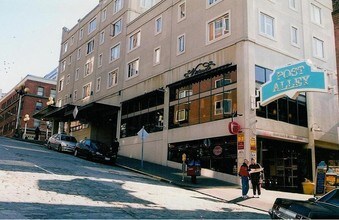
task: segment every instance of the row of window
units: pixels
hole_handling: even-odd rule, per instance
[[[267,13],[260,12],[260,29],[259,31],[261,35],[271,39],[275,39],[276,35],[276,19],[272,16]],[[325,57],[324,44],[324,40],[316,36],[312,36],[312,53],[315,58],[324,59]],[[322,9],[314,4],[311,4],[311,21],[316,24],[322,26]],[[290,41],[293,46],[300,47],[300,33],[299,28],[295,25],[291,25],[290,30]],[[296,0],[289,0],[289,4],[291,9],[297,10]]]

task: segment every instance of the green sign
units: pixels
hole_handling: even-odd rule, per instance
[[[260,93],[261,105],[264,106],[275,100],[276,100],[282,97],[287,96],[294,99],[298,96],[300,92],[327,92],[328,90],[326,76],[325,72],[318,69],[313,68],[310,64],[305,61],[296,64],[290,65],[274,70],[270,77],[270,81],[264,84],[260,89]]]

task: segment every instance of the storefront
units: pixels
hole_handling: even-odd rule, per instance
[[[311,180],[312,173],[312,169],[311,150],[306,148],[306,145],[294,142],[290,142],[279,140],[270,139],[258,137],[257,141],[258,145],[258,161],[264,168],[264,173],[265,179],[264,186],[266,189],[283,190],[283,191],[300,192],[302,191],[302,183],[306,178]]]

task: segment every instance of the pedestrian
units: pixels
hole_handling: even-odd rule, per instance
[[[240,178],[241,176],[242,192],[242,198],[244,199],[248,198],[247,194],[249,190],[249,166],[248,168],[249,161],[246,159],[244,159],[244,161],[240,168],[239,173]]]
[[[255,198],[259,198],[261,194],[261,190],[260,183],[261,171],[262,173],[263,169],[259,163],[256,163],[255,159],[253,157],[251,160],[251,164],[249,165],[249,169],[250,177],[252,185],[253,191],[253,197]],[[256,195],[256,191],[258,191],[258,196]]]
[[[35,138],[33,139],[38,140],[39,139],[40,131],[39,126],[37,126],[35,130]]]

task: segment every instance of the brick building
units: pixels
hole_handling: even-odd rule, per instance
[[[18,137],[23,137],[24,130],[25,126],[24,118],[27,113],[30,118],[27,123],[27,128],[26,137],[30,139],[34,139],[34,132],[38,125],[41,131],[40,140],[44,140],[46,135],[46,123],[36,119],[31,118],[33,114],[38,111],[45,106],[47,102],[49,97],[55,98],[56,94],[56,81],[54,80],[39,77],[30,75],[28,75],[22,80],[10,91],[0,100],[0,136],[12,137],[16,135]],[[21,105],[19,110],[20,93],[20,89],[26,89],[24,93],[22,90],[21,97]],[[18,108],[20,113],[18,118]],[[16,132],[16,128],[18,128],[18,133]]]

